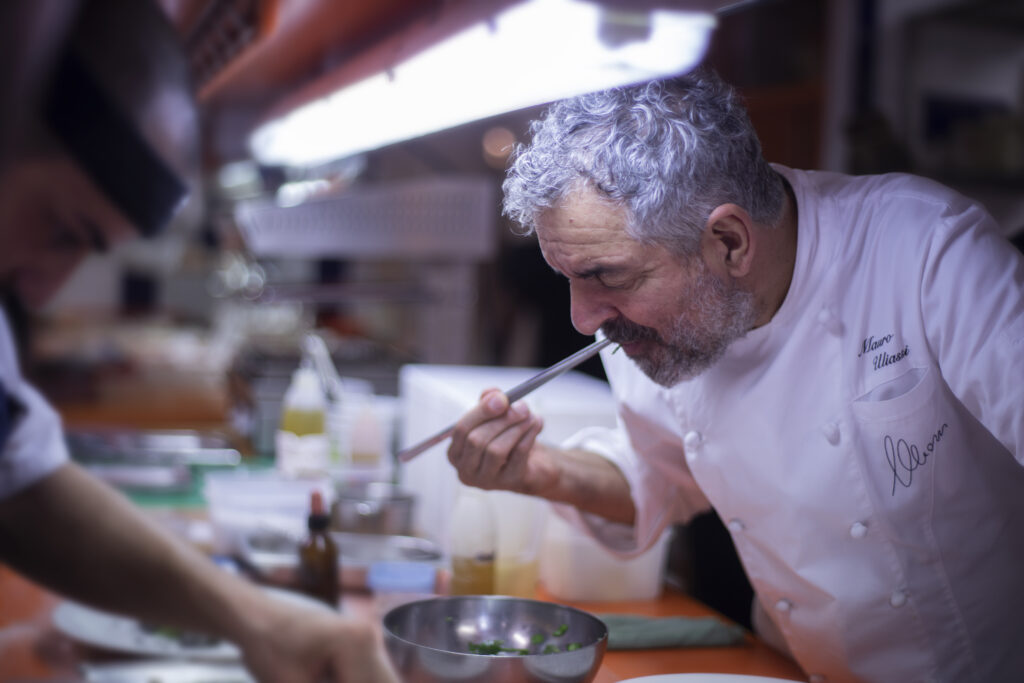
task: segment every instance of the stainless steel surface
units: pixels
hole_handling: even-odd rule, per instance
[[[81,668],[86,680],[99,683],[152,683],[156,681],[163,683],[253,683],[254,679],[240,664],[216,664],[194,663],[177,660],[151,660],[136,662],[112,662],[83,664]]]
[[[332,510],[332,517],[334,528],[343,532],[408,536],[412,531],[412,524],[415,496],[398,486],[385,482],[370,482],[363,484],[351,484],[338,488]]]
[[[607,628],[599,619],[583,611],[553,603],[503,596],[454,596],[430,599],[401,605],[388,612],[383,619],[385,645],[392,661],[405,683],[444,683],[452,681],[490,683],[568,683],[593,681],[607,646]],[[541,652],[548,645],[560,646],[561,652],[523,655],[506,653],[491,655],[470,653],[470,643],[481,644],[501,640],[505,647]],[[567,652],[566,645],[578,642],[579,649]],[[563,625],[568,627],[563,635],[554,635]]]
[[[602,339],[595,342],[544,370],[533,377],[505,392],[510,403],[521,399],[542,385],[570,370],[597,353],[612,342],[608,339]],[[455,428],[453,424],[415,445],[398,452],[397,457],[400,462],[406,462],[430,448],[450,437]]]
[[[92,463],[104,463],[164,465],[201,465],[226,466],[237,465],[241,458],[239,451],[231,446],[230,440],[222,434],[189,430],[144,430],[112,429],[72,430],[67,432],[66,439],[71,455],[78,461]]]
[[[391,561],[410,562],[424,562],[440,567],[444,564],[442,552],[436,544],[426,539],[404,536],[330,532],[339,549],[340,581],[344,589],[362,589],[367,587],[366,576],[369,566],[375,562]],[[286,584],[294,580],[298,564],[297,553],[298,539],[274,532],[254,532],[241,535],[237,540],[238,559],[248,568],[270,582]]]

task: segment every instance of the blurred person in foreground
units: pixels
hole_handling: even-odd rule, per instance
[[[155,3],[137,0],[94,0],[77,4],[28,1],[4,6],[4,17],[24,21],[25,54],[5,45],[10,68],[30,66],[43,80],[35,86],[26,78],[5,73],[5,158],[0,159],[0,287],[29,308],[44,304],[86,254],[132,237],[158,233],[183,204],[198,163],[197,115],[185,62],[171,27]],[[252,675],[266,683],[312,683],[325,680],[353,683],[396,681],[374,625],[270,597],[261,588],[222,570],[196,550],[164,531],[122,496],[69,461],[57,414],[20,374],[10,328],[1,314],[0,318],[0,560],[59,593],[103,609],[127,614],[152,622],[204,632],[236,642]],[[53,43],[48,52],[37,40],[45,33]],[[17,135],[6,129],[17,124]]]
[[[1024,681],[1024,649],[1017,643],[1024,598],[1020,585],[1024,553],[1024,261],[981,206],[930,180],[903,174],[856,177],[769,165],[736,93],[710,71],[556,102],[532,128],[532,142],[518,150],[504,185],[504,212],[537,238],[546,262],[567,280],[575,329],[614,341],[601,355],[618,407],[618,428],[585,430],[558,447],[541,441],[542,418],[490,389],[457,425],[448,454],[464,483],[543,496],[611,549],[626,556],[649,548],[666,527],[713,507],[724,520],[755,590],[753,621],[760,636],[794,658],[813,681]]]

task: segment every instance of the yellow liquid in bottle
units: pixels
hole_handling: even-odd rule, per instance
[[[452,574],[449,591],[453,595],[482,595],[494,593],[495,577],[494,562],[490,559],[482,559],[471,557],[457,557],[452,557]]]
[[[280,424],[280,429],[300,436],[315,434],[323,434],[325,430],[325,417],[323,411],[307,411],[292,409],[288,409],[283,412]]]
[[[496,594],[530,598],[535,597],[538,578],[538,563],[535,559],[527,561],[512,559],[505,559],[497,562],[495,566],[495,590]]]

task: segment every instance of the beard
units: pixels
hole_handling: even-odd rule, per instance
[[[729,286],[714,276],[702,261],[693,285],[678,298],[680,309],[690,308],[692,322],[681,317],[675,320],[664,339],[656,329],[634,323],[622,317],[606,322],[601,328],[606,337],[617,343],[644,342],[644,354],[631,358],[651,380],[664,387],[670,387],[699,375],[717,362],[731,343],[742,336],[754,326],[756,312],[753,294]]]

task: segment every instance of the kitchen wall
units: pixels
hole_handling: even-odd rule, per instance
[[[1010,235],[1024,227],[1024,202],[1021,198],[1024,146],[1020,141],[1024,53],[1020,23],[986,20],[983,12],[973,22],[943,14],[951,9],[1013,4],[944,0],[763,0],[746,4],[722,17],[707,60],[745,93],[768,159],[795,166],[859,172],[909,170],[933,175],[984,201]],[[541,260],[533,240],[517,238],[496,215],[496,252],[493,260],[480,265],[476,278],[477,318],[473,331],[472,361],[488,364],[544,365],[554,361],[586,342],[569,326],[567,293]],[[138,276],[134,304],[152,299],[150,311],[165,318],[211,324],[219,305],[207,290],[211,277],[222,264],[222,254],[208,246],[211,233],[223,246],[235,244],[208,215],[196,230],[174,232],[156,244],[138,244],[110,255],[92,258],[67,286],[49,312],[54,318],[83,310],[116,316],[124,307],[126,276]],[[370,184],[449,175],[483,177],[500,186],[503,160],[485,152],[483,138],[499,128],[515,139],[525,139],[528,122],[540,108],[466,125],[368,154],[362,159],[356,182]],[[926,126],[926,109],[937,97],[1001,106],[1006,114],[993,128],[968,129],[960,138],[983,144],[952,141]],[[294,279],[315,278],[318,264],[276,261],[272,272]],[[997,149],[1003,156],[974,158],[956,167],[965,150]],[[375,316],[380,323],[406,314],[400,310]],[[596,361],[583,369],[601,375]],[[340,307],[341,314],[353,314],[353,307]]]

